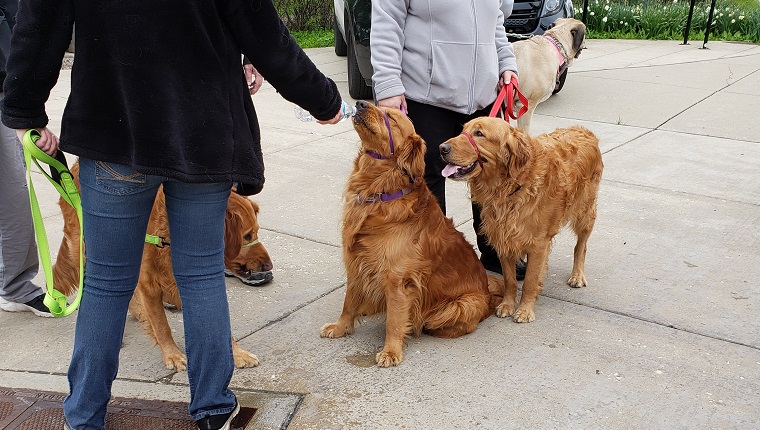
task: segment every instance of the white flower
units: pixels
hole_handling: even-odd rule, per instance
[[[619,23],[622,25],[623,23],[622,19]]]
[[[744,18],[744,15],[740,15],[739,18],[741,20],[745,19]]]
[[[606,15],[602,20],[603,22],[607,22],[608,18]]]
[[[595,15],[594,11],[591,11],[590,14],[591,16]]]
[[[732,18],[731,23],[735,23],[736,21],[737,20],[733,19]]]
[[[609,5],[605,5],[604,8],[604,10],[608,10],[610,9]]]

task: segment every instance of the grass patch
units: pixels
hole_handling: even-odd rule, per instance
[[[328,30],[300,31],[292,31],[291,33],[301,47],[305,49],[310,48],[314,48],[334,46],[334,38],[333,29]]]

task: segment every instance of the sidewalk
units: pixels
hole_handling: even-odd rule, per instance
[[[605,164],[597,221],[587,252],[587,289],[571,289],[565,283],[572,266],[573,233],[564,231],[555,240],[542,296],[537,303],[535,323],[517,324],[508,319],[488,318],[474,333],[458,339],[410,338],[402,365],[389,369],[374,367],[374,354],[381,349],[384,337],[383,318],[368,318],[351,337],[331,340],[318,337],[321,326],[338,318],[346,286],[340,246],[341,194],[358,147],[358,138],[349,121],[331,127],[296,121],[292,106],[267,85],[253,98],[262,128],[267,180],[263,193],[253,198],[261,205],[260,236],[275,264],[273,283],[261,288],[248,287],[235,280],[227,280],[233,332],[242,345],[261,359],[259,368],[236,370],[232,383],[244,406],[259,408],[249,429],[512,429],[760,429],[760,61],[759,45],[717,42],[682,45],[677,41],[587,40],[587,48],[571,68],[563,90],[539,106],[532,127],[536,134],[579,123],[599,135]],[[51,319],[0,312],[0,386],[67,392],[66,371],[72,347],[75,318]],[[128,318],[118,380],[114,384],[114,396],[184,401],[189,399],[186,373],[165,370],[159,352],[135,321]],[[41,175],[36,184],[53,253],[61,241],[62,221],[54,189],[44,186]],[[449,181],[447,205],[456,225],[475,243],[465,185]],[[348,101],[345,60],[328,48],[307,51],[323,72],[335,79]],[[70,71],[64,71],[47,105],[55,132],[69,91]],[[177,342],[182,346],[182,315],[168,314]]]

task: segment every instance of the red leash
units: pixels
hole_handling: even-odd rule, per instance
[[[505,120],[509,121],[509,118],[517,119],[525,113],[528,109],[528,99],[519,91],[516,79],[513,77],[507,85],[503,86],[498,95],[489,114],[489,117],[496,117],[499,111],[503,108],[506,113]],[[515,115],[514,110],[514,95],[516,94],[523,106],[520,109]]]

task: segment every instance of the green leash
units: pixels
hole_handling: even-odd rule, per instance
[[[23,145],[33,222],[40,257],[46,279],[47,289],[43,302],[48,308],[53,316],[58,317],[68,316],[76,310],[80,304],[83,290],[84,271],[83,240],[83,229],[81,199],[62,152],[58,151],[55,158],[50,156],[37,147],[35,143],[41,136],[37,130],[31,129],[24,134]],[[79,240],[79,270],[80,276],[76,299],[69,305],[65,295],[54,288],[52,267],[51,263],[47,237],[32,180],[31,167],[32,163],[36,164],[39,169],[48,179],[64,200],[75,209],[79,222],[80,233]],[[50,166],[50,175],[39,165],[40,161]]]

